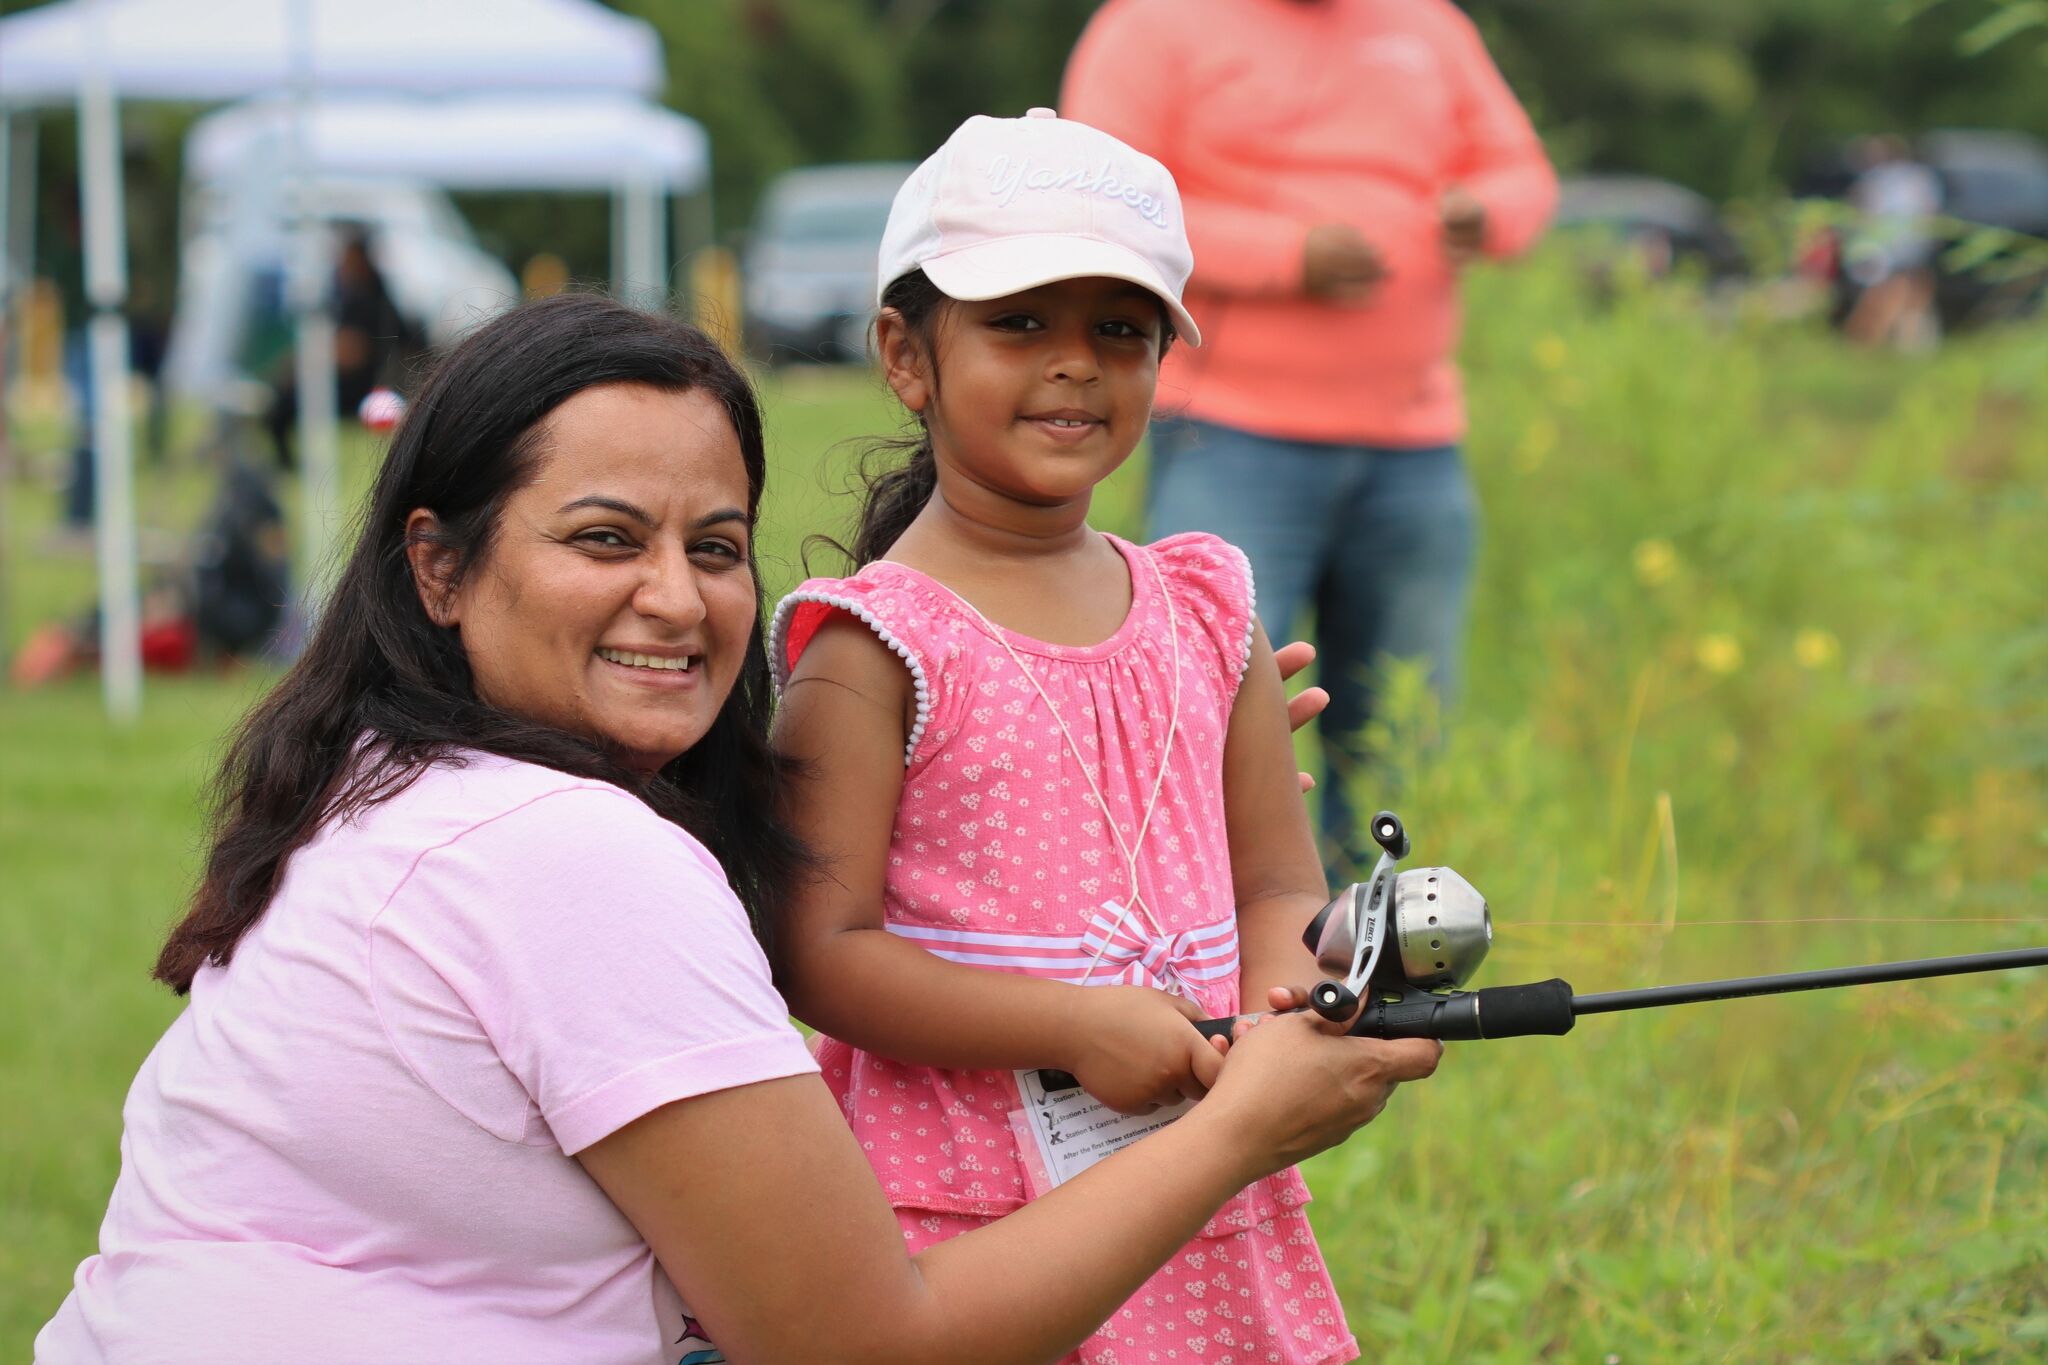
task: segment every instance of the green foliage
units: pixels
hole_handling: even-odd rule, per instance
[[[1499,936],[1480,985],[1564,976],[1585,990],[2039,943],[2048,887],[2048,650],[2038,586],[2047,580],[2048,401],[2040,387],[2048,336],[2040,327],[1971,337],[1930,358],[1855,353],[1822,330],[1624,279],[1590,301],[1563,256],[1472,278],[1469,298],[1470,458],[1487,513],[1466,697],[1446,724],[1412,674],[1397,671],[1357,795],[1407,817],[1420,860],[1459,866],[1493,901]],[[1470,1361],[2038,1361],[2048,1349],[2047,1002],[2035,972],[1588,1018],[1570,1038],[1456,1045],[1435,1080],[1401,1090],[1384,1121],[1311,1167],[1314,1221],[1369,1356]],[[0,1341],[23,1341],[52,1310],[92,1239],[116,1170],[121,1095],[175,1005],[145,973],[196,867],[196,790],[222,732],[260,677],[152,681],[142,728],[108,732],[91,682],[0,700],[0,944],[22,968],[0,1005],[0,1305]],[[792,368],[764,381],[774,474],[760,551],[771,592],[794,585],[804,533],[843,529],[852,437],[889,430],[897,418],[872,377]],[[91,563],[39,552],[53,499],[25,488],[13,499],[16,611],[28,618],[85,600]],[[186,525],[200,504],[191,473],[145,469],[139,499],[154,525]],[[1142,466],[1136,461],[1100,495],[1098,524],[1135,533]],[[372,445],[350,439],[352,488],[364,487]],[[1714,925],[1821,917],[1838,923]]]
[[[1446,728],[1410,669],[1396,668],[1373,738],[1379,766],[1352,779],[1360,804],[1398,807],[1424,860],[1463,868],[1491,897],[1498,939],[1481,984],[1564,976],[1584,991],[2040,943],[2048,869],[2048,646],[2037,586],[2046,580],[2039,331],[1909,361],[1848,351],[1827,334],[1740,315],[1715,322],[1685,290],[1625,288],[1604,309],[1585,309],[1565,275],[1535,269],[1478,281],[1468,350],[1476,420],[1469,451],[1488,515],[1466,701]],[[2037,1082],[2048,1055],[2048,1002],[2028,974],[1588,1018],[1569,1039],[1454,1046],[1439,1077],[1398,1097],[1395,1118],[1316,1165],[1317,1225],[1361,1332],[1385,1353],[1471,1360],[2039,1360],[2048,1323],[2048,1207],[2035,1176],[2048,1152],[2048,1113]]]

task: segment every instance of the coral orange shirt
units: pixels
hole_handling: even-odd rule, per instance
[[[1459,332],[1457,273],[1445,250],[1438,205],[1446,188],[1462,185],[1486,206],[1484,251],[1493,256],[1515,255],[1541,235],[1556,205],[1557,181],[1534,130],[1465,16],[1447,0],[1109,0],[1094,18],[1069,62],[1060,112],[1112,134],[1161,160],[1178,182],[1196,263],[1185,301],[1204,332],[1202,348],[1175,348],[1162,372],[1158,407],[1263,434],[1298,440],[1409,446],[1455,441],[1464,431],[1463,398],[1454,356]],[[1352,225],[1377,247],[1390,274],[1360,303],[1310,299],[1302,290],[1303,248],[1310,228],[1329,221]]]

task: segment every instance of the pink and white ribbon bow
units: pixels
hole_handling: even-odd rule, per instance
[[[1111,900],[1099,906],[1081,943],[1090,960],[1085,970],[1070,979],[1077,984],[1124,984],[1149,986],[1196,999],[1218,984],[1234,977],[1238,969],[1238,937],[1234,916],[1170,934],[1159,933],[1125,907]]]

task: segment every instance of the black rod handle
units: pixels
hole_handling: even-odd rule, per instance
[[[1574,1024],[1572,987],[1560,979],[1444,995],[1419,994],[1392,1000],[1369,998],[1349,1031],[1352,1036],[1391,1038],[1425,1037],[1445,1041],[1492,1039],[1536,1035],[1560,1035],[1570,1032]]]
[[[1803,991],[2048,965],[2048,947],[1826,969],[1804,972],[1673,985],[1577,996],[1571,1001],[1574,1014],[1583,1015]]]

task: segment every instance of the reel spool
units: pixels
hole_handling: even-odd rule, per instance
[[[1338,1022],[1351,1017],[1362,998],[1372,997],[1385,1005],[1406,1002],[1413,996],[1455,991],[1471,979],[1485,959],[1492,940],[1491,916],[1484,896],[1456,870],[1441,866],[1395,871],[1411,847],[1401,820],[1388,810],[1375,815],[1369,828],[1382,851],[1368,880],[1347,887],[1314,917],[1304,934],[1304,943],[1330,978],[1311,989],[1311,1006],[1324,1017]]]

